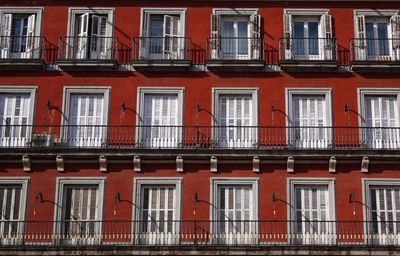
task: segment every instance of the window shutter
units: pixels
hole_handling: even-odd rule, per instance
[[[163,34],[164,40],[164,53],[166,53],[168,59],[172,58],[173,59],[177,59],[179,56],[179,50],[178,52],[179,46],[179,18],[174,16],[166,15],[164,15],[164,36]]]
[[[324,59],[330,60],[333,56],[334,47],[333,46],[331,18],[331,14],[323,14],[320,21],[322,30],[321,34],[323,42]]]
[[[392,41],[392,46],[394,50],[399,50],[400,48],[400,15],[398,14],[391,16],[390,22],[391,26],[391,30],[392,34],[391,33]]]
[[[12,18],[12,14],[3,14],[1,22],[1,35],[2,37],[0,42],[1,44],[1,48],[0,57],[3,58],[9,58],[10,49],[10,45],[11,39],[10,40],[11,32]]]
[[[76,44],[73,48],[73,52],[75,52],[75,57],[79,59],[85,59],[86,57],[88,45],[87,46],[88,40],[87,35],[88,37],[89,19],[89,13],[84,13],[86,14],[79,15],[77,20],[76,33],[75,31],[76,40]]]
[[[28,17],[27,33],[26,44],[26,54],[27,54],[26,58],[31,58],[34,53],[35,55],[35,52],[31,52],[37,47],[38,42],[36,42],[35,35],[35,27],[36,15],[33,14]],[[38,56],[33,56],[36,57],[40,57]],[[36,54],[37,55],[39,52],[36,53]]]
[[[253,13],[250,17],[250,21],[251,25],[250,28],[251,33],[250,34],[252,38],[251,39],[251,47],[252,59],[260,59],[261,55],[261,51],[262,47],[261,42],[261,16],[257,13]]]
[[[292,55],[291,51],[292,47],[291,43],[292,33],[292,15],[290,14],[284,14],[283,18],[284,22],[284,45],[282,50],[286,51],[285,52],[285,59],[291,59],[291,55]]]
[[[356,35],[357,37],[355,43],[354,41],[355,55],[356,59],[360,60],[364,60],[366,57],[366,40],[365,17],[364,15],[360,15],[356,17]]]
[[[220,29],[220,15],[218,14],[212,14],[211,17],[211,58],[213,59],[217,59],[219,58],[220,46],[220,33],[219,35]]]
[[[91,42],[90,51],[91,59],[104,59],[108,57],[110,58],[112,53],[107,50],[111,47],[111,42],[109,38],[106,38],[107,34],[106,23],[106,17],[102,16],[94,15],[92,17],[91,23],[92,21],[91,28]],[[108,44],[106,43],[109,42]]]

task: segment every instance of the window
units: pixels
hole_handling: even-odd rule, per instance
[[[40,28],[42,12],[42,9],[30,8],[23,9],[23,8],[10,9],[0,9],[0,22],[1,26],[0,31],[0,58],[7,59],[21,59],[40,58]]]
[[[290,188],[291,204],[294,207],[291,210],[292,217],[289,219],[292,220],[291,234],[293,235],[294,243],[307,244],[334,244],[336,239],[335,219],[334,206],[334,179],[317,179],[313,180],[309,179],[289,179]]]
[[[332,36],[331,17],[328,10],[285,10],[284,17],[284,23],[285,59],[306,60],[332,60],[334,56],[334,40]]]
[[[364,11],[360,10],[355,12],[356,18],[356,35],[357,39],[354,43],[356,52],[355,51],[356,57],[360,60],[375,60],[386,61],[394,59],[398,59],[400,51],[400,45],[397,39],[400,39],[400,16],[397,11]]]
[[[399,107],[398,100],[400,92],[395,90],[370,90],[360,89],[359,92],[361,96],[361,102],[363,118],[363,140],[367,147],[372,148],[377,148],[396,149],[400,147],[399,115]]]
[[[23,221],[25,220],[26,198],[27,194],[28,178],[0,178],[0,233],[1,237],[0,240],[0,244],[4,245],[7,244],[13,244],[22,243],[22,237],[24,229]]]
[[[219,147],[252,147],[257,146],[257,117],[258,119],[257,110],[257,90],[247,89],[214,89],[214,117],[218,119],[214,124],[215,128],[213,132],[215,133],[215,140]]]
[[[258,179],[216,179],[212,179],[212,188],[213,201],[212,206],[213,218],[213,229],[218,243],[229,244],[251,244],[257,242],[256,237],[249,234],[256,234],[258,231],[257,215],[258,217],[258,200],[257,196],[258,192]]]
[[[288,99],[289,126],[291,126],[289,132],[289,144],[296,148],[327,148],[331,143],[331,135],[332,133],[330,129],[331,123],[330,89],[322,90],[295,90],[289,89],[287,92],[289,98]]]
[[[141,206],[136,212],[136,217],[139,233],[140,231],[141,244],[174,244],[179,242],[180,223],[181,185],[182,180],[178,178],[171,178],[155,179],[150,178],[146,179],[135,179],[136,193],[136,205]]]
[[[396,237],[400,237],[400,182],[397,180],[380,180],[364,179],[364,184],[367,202],[365,209],[367,214],[368,226],[366,228],[371,236],[372,242],[381,245],[398,245],[398,240]]]
[[[63,243],[72,244],[98,244],[100,241],[102,213],[104,186],[105,178],[58,178],[57,182],[58,190],[58,194],[56,208],[58,225],[55,227],[59,236]]]
[[[140,115],[141,117],[138,123],[141,126],[138,132],[140,133],[139,140],[140,144],[146,147],[159,147],[163,148],[167,147],[179,147],[182,143],[182,137],[183,131],[182,127],[183,111],[183,89],[168,89],[146,88],[140,88],[140,97],[138,101],[140,102]]]
[[[100,89],[93,89],[65,88],[65,104],[64,108],[67,114],[67,118],[64,119],[65,141],[69,146],[76,147],[101,147],[106,143],[108,112],[109,90],[108,88]]]
[[[258,13],[258,10],[248,9],[214,9],[211,21],[211,25],[212,29],[211,34],[211,59],[246,60],[259,59],[261,55],[261,51],[262,47],[261,42],[261,33],[260,29],[261,21],[261,17]]]
[[[0,87],[0,147],[24,147],[30,142],[32,127],[34,102],[35,100],[35,88],[22,88]]]
[[[186,44],[184,36],[185,36],[185,9],[170,9],[166,8],[160,9],[142,9],[142,27],[140,44],[140,58],[145,59],[184,59],[185,57]]]
[[[114,40],[112,36],[113,34],[113,9],[98,9],[94,10],[84,9],[76,9],[72,8],[70,11],[70,15],[69,36],[66,41],[68,45],[66,50],[70,58],[81,59],[111,59],[113,55]]]

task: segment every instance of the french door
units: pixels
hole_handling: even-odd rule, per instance
[[[303,244],[331,244],[335,242],[335,225],[331,220],[330,212],[332,207],[329,200],[328,186],[295,186],[294,203],[295,203],[294,214],[293,232],[295,242]]]
[[[31,121],[29,116],[30,114],[30,96],[27,94],[0,94],[0,146],[5,147],[22,147],[26,146],[30,139],[31,135],[31,127],[29,127]]]
[[[330,133],[327,127],[327,113],[325,96],[311,95],[303,95],[299,96],[294,96],[292,110],[294,128],[291,128],[291,144],[297,148],[326,148],[328,144]]]
[[[3,244],[13,244],[21,242],[20,240],[24,227],[22,222],[23,218],[22,213],[23,202],[22,201],[22,185],[0,185],[0,236],[1,234],[0,243]]]
[[[30,58],[38,57],[38,52],[34,52],[38,46],[38,43],[34,36],[35,34],[35,27],[36,15],[3,14],[3,17],[1,27],[1,35],[3,36],[1,44],[1,58],[25,59]]]
[[[225,185],[219,187],[217,193],[217,211],[216,222],[214,223],[217,237],[219,243],[232,244],[248,244],[253,242],[254,238],[251,234],[255,234],[257,230],[257,226],[253,218],[253,195],[251,186],[235,186]]]
[[[175,211],[176,197],[176,190],[175,186],[142,186],[141,210],[140,223],[139,223],[141,235],[140,234],[142,244],[171,244],[179,242],[179,227],[180,223],[176,221],[178,218]]]
[[[400,139],[398,117],[399,116],[398,109],[397,96],[366,96],[365,101],[365,110],[366,126],[365,135],[366,145],[370,148],[383,148],[394,149],[400,147]]]
[[[149,59],[183,59],[183,49],[184,45],[181,41],[180,34],[180,19],[178,16],[168,15],[150,15],[150,23],[149,32],[150,38],[142,39],[150,42],[141,42],[150,47],[147,49],[142,45],[142,51],[149,52]]]
[[[372,237],[372,242],[377,243],[381,245],[400,245],[400,187],[391,187],[377,186],[375,187],[371,187],[370,192],[370,206],[371,204],[370,213],[370,221],[368,229]]]
[[[219,99],[219,133],[217,139],[220,147],[253,147],[257,143],[256,138],[256,130],[253,126],[253,102],[252,96],[242,95],[244,96],[226,95],[222,95]]]
[[[390,48],[391,43],[389,39],[389,28],[390,24],[387,19],[374,19],[370,18],[365,21],[366,37],[366,47],[367,59],[378,60],[390,60],[391,52],[391,46]]]
[[[151,95],[149,94],[144,96],[144,126],[141,138],[141,142],[147,147],[177,147],[181,142],[181,136],[182,132],[179,126],[178,114],[178,95],[174,94],[156,95],[157,94]]]
[[[68,127],[68,134],[67,141],[70,146],[79,147],[99,147],[103,145],[106,135],[106,127],[104,127],[104,117],[105,113],[104,104],[104,94],[92,94],[88,95],[80,94],[72,94],[70,100],[70,109]]]
[[[320,29],[319,20],[314,20],[294,20],[293,25],[293,54],[295,59],[308,60],[320,60],[321,50],[321,44],[319,41],[319,34]]]
[[[250,59],[250,52],[249,19],[247,18],[235,17],[230,18],[224,18],[222,21],[222,32],[221,45],[222,59],[243,60]]]
[[[100,242],[101,224],[98,218],[98,185],[69,185],[64,187],[63,212],[61,223],[60,222],[63,238],[63,242],[71,244],[92,244]]]

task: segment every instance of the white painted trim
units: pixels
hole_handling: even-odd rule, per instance
[[[98,192],[97,199],[99,204],[98,207],[98,220],[101,221],[103,220],[103,216],[105,200],[105,189],[106,177],[56,177],[56,192],[55,196],[54,217],[54,221],[60,221],[62,220],[64,189],[64,185],[98,185]],[[53,234],[60,234],[60,225],[54,225],[53,230]]]
[[[228,185],[232,185],[232,186],[236,185],[240,186],[241,185],[252,185],[253,206],[251,219],[256,221],[259,220],[259,199],[260,201],[259,192],[259,178],[257,177],[214,177],[210,178],[210,220],[216,220],[216,209],[218,209],[217,203],[218,197],[217,199],[218,193],[218,186]],[[210,227],[211,233],[214,233],[214,226],[212,222],[210,222]],[[255,231],[258,232],[258,230]]]
[[[173,15],[180,15],[180,24],[179,26],[181,31],[181,37],[185,37],[186,33],[186,16],[187,8],[141,8],[140,29],[140,36],[143,36],[143,31],[142,31],[144,19],[145,18],[149,16],[144,14],[146,14]],[[149,22],[146,23],[149,24]]]
[[[354,38],[358,38],[359,36],[358,37],[357,17],[360,16],[366,16],[366,18],[369,17],[374,16],[385,17],[390,18],[390,17],[399,13],[399,10],[383,9],[357,9],[353,10],[353,15],[354,23],[353,21],[354,31]],[[390,39],[391,35],[390,31],[388,31],[389,33],[389,37]]]
[[[137,87],[137,96],[136,109],[138,112],[136,116],[136,134],[138,135],[142,134],[141,133],[138,126],[143,125],[144,107],[144,98],[146,94],[173,95],[178,95],[178,126],[182,126],[184,124],[185,98],[185,87]],[[137,135],[137,141],[141,141],[141,137]],[[180,135],[183,136],[183,134]]]
[[[182,190],[183,184],[183,178],[181,177],[134,177],[133,182],[133,197],[132,216],[132,220],[140,220],[141,216],[140,217],[141,209],[141,190],[142,186],[147,185],[174,185],[175,187],[176,198],[175,211],[175,219],[174,220],[178,221],[182,219],[182,213],[181,209],[182,205],[183,189]]]
[[[64,86],[63,93],[62,114],[61,123],[62,125],[66,125],[68,124],[68,120],[70,105],[69,107],[70,102],[71,94],[103,94],[104,96],[104,110],[106,110],[104,118],[104,125],[107,125],[108,123],[109,116],[110,112],[109,106],[111,97],[111,86],[100,86],[96,87],[90,86]]]
[[[35,36],[41,36],[42,29],[43,23],[43,17],[44,7],[1,7],[0,10],[0,20],[2,20],[2,16],[5,14],[34,14],[36,15],[35,26]]]
[[[0,94],[4,93],[5,94],[29,94],[30,96],[30,102],[29,111],[30,111],[28,120],[27,124],[30,125],[34,124],[36,109],[35,107],[36,105],[37,86],[0,86]]]
[[[221,15],[228,15],[230,16],[235,15],[233,16],[244,15],[249,16],[253,14],[258,14],[259,10],[258,8],[213,8],[212,10],[212,14]]]
[[[359,112],[358,120],[359,126],[362,127],[365,125],[365,98],[366,96],[375,95],[379,95],[396,96],[397,98],[398,113],[400,113],[400,88],[358,88],[357,90],[358,106],[358,114]],[[400,121],[400,116],[396,117],[398,124]]]
[[[68,12],[67,34],[67,36],[74,36],[74,31],[75,25],[76,15],[85,13],[94,14],[107,15],[107,26],[106,31],[108,31],[109,37],[113,37],[114,34],[115,8],[93,7],[69,7]]]
[[[329,196],[328,201],[330,202],[329,207],[330,205],[329,213],[330,211],[330,220],[335,222],[336,218],[336,178],[306,178],[300,177],[302,178],[287,178],[287,203],[288,201],[287,208],[287,215],[288,213],[287,220],[295,220],[295,209],[294,205],[295,199],[295,191],[294,187],[300,185],[307,185],[311,186],[326,185],[328,186],[328,192]],[[288,223],[288,230],[290,230],[290,223]]]
[[[259,117],[258,114],[259,103],[258,94],[259,88],[245,87],[213,87],[212,90],[212,110],[211,112],[213,116],[212,118],[216,119],[214,124],[214,120],[211,120],[211,126],[217,125],[218,120],[219,108],[219,97],[222,95],[251,95],[252,97],[253,104],[252,108],[253,112],[253,118],[251,126],[257,126]]]
[[[311,9],[305,9],[302,8],[298,9],[284,9],[284,14],[287,14],[297,16],[321,16],[327,14],[329,14],[330,10],[328,9],[315,9],[309,8]]]
[[[21,204],[22,208],[20,210],[20,220],[24,222],[27,216],[27,211],[26,211],[28,204],[28,189],[30,181],[30,177],[20,177],[22,176],[17,177],[7,176],[2,176],[4,177],[0,177],[0,184],[14,185],[21,185]]]
[[[285,92],[286,98],[285,102],[286,122],[286,126],[288,127],[292,123],[291,121],[293,114],[291,110],[292,109],[293,97],[295,95],[324,95],[325,97],[326,103],[325,101],[327,112],[326,110],[327,117],[326,118],[327,122],[327,126],[332,126],[333,122],[332,103],[332,89],[330,88],[285,88]]]

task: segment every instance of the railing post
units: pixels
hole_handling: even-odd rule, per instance
[[[197,222],[195,219],[193,223],[194,225],[193,224],[194,232],[193,230],[194,233],[194,244],[197,245]]]

